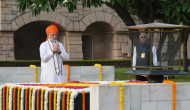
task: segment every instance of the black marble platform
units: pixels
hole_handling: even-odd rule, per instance
[[[187,75],[188,73],[178,70],[152,70],[142,69],[140,70],[133,70],[125,72],[123,73],[126,74],[131,74],[146,75]]]
[[[128,74],[143,75],[149,75],[147,76],[148,82],[149,83],[162,83],[164,79],[164,75],[187,75],[188,73],[178,70],[153,70],[145,69],[141,69],[139,70],[133,70],[125,72],[124,73],[124,74]]]

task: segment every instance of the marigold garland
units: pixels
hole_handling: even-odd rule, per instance
[[[69,91],[67,97],[67,110],[69,110],[69,101],[70,97],[69,99],[70,95],[70,93],[73,91]]]
[[[45,89],[44,88],[41,92],[41,110],[43,110],[43,103],[44,93]]]
[[[85,110],[85,93],[86,92],[82,91],[82,110]]]
[[[18,87],[17,85],[14,89],[13,96],[13,110],[16,110],[16,99],[17,101],[16,97],[17,95],[16,94],[16,90]]]
[[[63,93],[62,102],[62,110],[65,110],[65,96],[68,91],[66,91]]]
[[[17,110],[20,110],[20,91],[22,87],[20,87],[18,88],[17,99]]]
[[[122,83],[118,82],[110,82],[110,85],[119,85],[120,87],[120,98],[119,96],[120,102],[120,110],[124,110],[123,107],[123,103],[124,99],[123,98],[123,88]]]
[[[175,83],[173,81],[167,80],[165,81],[163,81],[163,83],[167,83],[172,84],[172,102],[173,106],[172,104],[172,110],[175,110]]]
[[[49,99],[49,110],[52,110],[52,92],[55,90],[51,90],[50,92]]]
[[[31,100],[32,98],[31,99],[32,94],[32,90],[35,88],[30,88],[29,93],[29,110],[31,110],[31,104],[32,104]]]
[[[28,95],[30,94],[28,94],[30,87],[28,87],[26,88],[25,99],[25,110],[28,110]]]
[[[102,68],[101,64],[96,64],[93,66],[99,66],[100,68],[100,81],[104,80],[103,79],[102,74]]]
[[[9,102],[9,90],[10,86],[7,87],[7,91],[6,96],[7,94],[6,99],[6,110],[9,110],[8,106]]]
[[[6,110],[6,90],[7,86],[4,86],[3,91],[3,110]]]
[[[70,66],[68,65],[64,65],[62,66],[68,67],[68,82],[70,82]]]
[[[54,110],[56,110],[56,100],[57,92],[60,90],[56,90],[54,93]]]
[[[37,83],[37,69],[36,65],[30,65],[30,67],[34,67],[35,77],[35,83]]]
[[[37,110],[40,110],[40,106],[39,108],[40,102],[40,98],[39,93],[40,95],[41,88],[39,88],[37,92]]]

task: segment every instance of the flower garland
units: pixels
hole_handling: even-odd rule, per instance
[[[65,110],[65,96],[68,91],[66,91],[63,93],[62,102],[62,110]]]
[[[40,98],[39,93],[40,95],[41,88],[39,88],[37,92],[37,110],[40,110],[40,106],[39,108],[40,102]]]
[[[56,110],[56,100],[57,92],[60,90],[56,90],[54,93],[54,110]]]
[[[0,86],[0,110],[2,110],[3,106],[2,108],[3,104],[3,100],[2,102],[3,98],[3,90],[4,86],[2,86],[4,85]]]
[[[28,98],[29,93],[28,95],[30,87],[28,87],[26,88],[25,99],[25,110],[28,110],[28,103],[29,105]]]
[[[83,96],[84,94],[84,98],[82,100],[83,104],[82,105],[82,109],[85,109],[85,97],[85,93],[89,92],[90,90],[89,86],[92,85],[120,85],[120,110],[122,110],[123,106],[123,88],[122,84],[131,84],[146,83],[148,82],[128,81],[117,81],[113,82],[109,81],[89,82],[71,81],[70,83],[44,84],[37,84],[31,83],[21,84],[17,84],[18,86],[18,91],[17,93],[16,86],[16,85],[11,84],[7,84],[11,86],[7,89],[5,88],[5,98],[1,98],[6,102],[1,101],[0,103],[2,102],[2,105],[5,105],[5,110],[12,110],[13,107],[13,110],[26,110],[24,109],[31,110],[35,110],[36,105],[38,105],[37,108],[39,110],[45,110],[49,108],[50,106],[49,110],[53,110],[55,109],[59,110],[61,108],[60,106],[62,102],[62,106],[63,110],[67,107],[67,110],[74,110],[74,107],[75,103],[74,103],[76,96],[77,98],[78,93],[82,93]],[[0,94],[3,94],[4,87],[5,86],[0,86]],[[62,100],[61,95],[64,91],[65,94],[62,96],[64,97]],[[66,97],[66,90],[70,92],[68,94]],[[55,93],[53,95],[52,89],[54,89]],[[8,109],[7,106],[7,101],[9,102],[8,105]],[[12,101],[11,97],[12,99],[13,97],[13,103]],[[4,96],[4,95],[3,95],[0,97]]]
[[[37,69],[36,65],[30,65],[30,67],[34,67],[35,77],[35,83],[37,83]]]
[[[30,88],[29,93],[29,110],[31,110],[31,101],[32,97],[31,99],[32,94],[32,90],[35,88]]]
[[[70,66],[68,65],[64,65],[62,66],[68,67],[68,82],[70,82]]]
[[[10,86],[7,87],[6,100],[6,110],[9,110],[8,106],[9,102],[9,90]]]
[[[26,88],[27,87],[23,87],[21,90],[21,97],[20,106],[20,110],[24,110],[24,91]]]
[[[22,87],[22,86],[18,88],[17,99],[17,110],[20,110],[20,91]]]
[[[36,101],[35,95],[36,97],[36,93],[39,88],[40,87],[36,87],[33,89],[32,96],[32,110],[35,110],[35,105],[36,107],[35,102],[36,102],[35,99]]]
[[[50,92],[49,99],[49,110],[52,110],[52,92],[55,90],[51,90]]]
[[[13,95],[14,93],[13,98],[13,110],[16,110],[16,99],[17,101],[16,97],[17,95],[16,94],[16,90],[18,87],[17,85],[14,89],[14,91]]]
[[[44,110],[48,110],[48,104],[49,98],[48,100],[48,95],[51,89],[47,88],[49,89],[46,89],[45,93],[44,104]]]
[[[163,81],[163,83],[167,83],[172,84],[172,102],[173,106],[172,104],[172,110],[175,110],[175,83],[173,81],[167,80],[165,81]]]
[[[43,101],[44,93],[45,89],[44,88],[41,92],[41,110],[43,110]]]
[[[123,107],[123,100],[124,102],[123,95],[123,88],[122,83],[116,82],[110,82],[110,85],[119,85],[120,87],[120,98],[119,96],[120,100],[120,110],[124,110]]]
[[[3,110],[6,110],[6,90],[7,86],[4,86],[3,91]]]
[[[62,93],[66,90],[62,88],[63,89],[59,89],[59,91],[57,92],[57,96],[56,100],[57,98],[56,110],[60,110],[61,109],[60,104],[61,106],[61,93]]]
[[[102,68],[101,64],[96,64],[93,66],[100,66],[100,81],[104,80],[103,79],[102,74]]]
[[[9,104],[8,104],[9,106],[9,110],[12,110],[13,104],[12,105],[13,97],[14,89],[15,85],[13,84],[10,85],[9,94]]]
[[[69,103],[70,107],[70,110],[74,110],[74,104],[75,106],[74,101],[74,100],[77,96],[78,95],[78,91],[77,90],[73,90],[70,96],[70,105]]]
[[[70,93],[73,91],[69,91],[67,95],[67,110],[69,110],[69,99]]]
[[[85,93],[86,92],[82,91],[82,110],[85,110]]]

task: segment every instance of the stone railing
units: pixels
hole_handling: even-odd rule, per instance
[[[34,67],[0,67],[0,85],[7,83],[28,83],[35,82],[35,71]],[[70,66],[70,81],[100,81],[100,67],[94,66]],[[104,81],[114,81],[114,66],[102,66],[103,80]],[[41,67],[37,67],[37,82],[40,83],[41,71]],[[64,67],[64,81],[67,82],[68,76],[68,68],[66,67]]]

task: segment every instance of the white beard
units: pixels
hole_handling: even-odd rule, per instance
[[[49,40],[52,42],[56,42],[57,40],[58,39],[54,40],[49,37]]]

